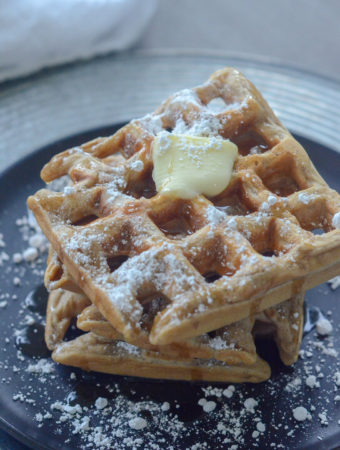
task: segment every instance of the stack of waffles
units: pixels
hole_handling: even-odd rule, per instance
[[[70,181],[61,193],[43,189],[27,200],[50,244],[45,283],[50,292],[47,310],[46,341],[55,361],[85,369],[115,374],[160,378],[239,382],[260,382],[270,377],[270,367],[256,352],[254,338],[258,329],[276,342],[282,361],[289,365],[297,360],[303,328],[303,304],[305,291],[340,273],[340,211],[340,195],[330,188],[317,172],[304,149],[281,124],[256,88],[238,70],[227,68],[216,72],[201,86],[174,94],[153,113],[131,122],[109,137],[99,138],[56,155],[42,170],[42,179],[47,183],[66,175]],[[160,133],[168,133],[229,139],[238,146],[239,154],[234,165],[231,181],[225,190],[213,199],[199,194],[189,201],[157,193],[152,176],[153,167],[152,152],[153,139]],[[63,340],[72,320],[84,333],[72,340]],[[323,229],[323,234],[312,233],[316,229]]]

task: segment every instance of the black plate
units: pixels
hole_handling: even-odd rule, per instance
[[[1,324],[0,333],[2,345],[0,349],[0,427],[34,449],[83,449],[89,441],[81,435],[72,433],[75,421],[60,422],[61,411],[50,409],[51,404],[57,401],[89,408],[87,412],[92,427],[98,425],[104,428],[103,434],[111,437],[111,448],[170,448],[204,448],[230,448],[234,444],[239,449],[259,448],[320,449],[334,449],[340,442],[340,402],[335,402],[336,390],[334,375],[339,368],[338,359],[332,353],[332,344],[336,350],[340,348],[340,335],[338,326],[334,326],[333,336],[324,338],[317,337],[314,331],[305,336],[302,348],[309,352],[292,367],[285,367],[280,362],[274,345],[260,345],[262,354],[271,361],[273,372],[271,381],[255,385],[245,384],[237,386],[232,399],[220,394],[228,385],[144,380],[92,373],[53,364],[53,373],[42,374],[27,371],[28,365],[37,363],[33,358],[49,358],[49,353],[43,343],[43,318],[46,296],[42,285],[43,257],[41,263],[34,270],[27,262],[17,265],[5,261],[0,274],[1,281],[0,302],[8,300],[7,306],[0,309]],[[99,135],[107,135],[116,130],[118,126],[109,126],[65,139],[41,149],[18,163],[0,177],[0,230],[4,235],[6,246],[3,250],[9,255],[23,251],[27,246],[15,221],[28,213],[25,204],[26,197],[42,186],[39,176],[40,167],[55,153]],[[307,139],[299,138],[318,169],[332,187],[340,191],[339,167],[340,155],[329,149]],[[339,292],[331,290],[327,284],[307,292],[308,304],[318,306],[326,313],[331,309],[333,325],[340,322]],[[292,409],[304,405],[312,414],[311,420],[299,423],[293,418]],[[98,396],[107,398],[112,409],[105,417],[93,405]],[[127,424],[135,415],[147,420],[147,428],[137,431]],[[214,411],[205,413],[197,401],[204,397],[217,403]],[[309,388],[305,382],[306,375],[319,373],[320,388]],[[244,411],[244,400],[251,397],[259,401],[254,414]],[[266,425],[266,431],[256,438],[252,436],[258,420]],[[329,424],[323,426],[319,415],[325,413]],[[39,421],[39,412],[44,416],[48,411],[52,418]],[[21,286],[14,286],[13,278],[20,277]],[[171,409],[164,411],[160,406],[167,401]],[[299,380],[303,381],[300,386],[295,386],[293,380]],[[15,336],[17,329],[23,330],[21,335]],[[24,325],[26,314],[35,321],[27,319]],[[8,293],[10,298],[1,298]],[[209,387],[218,388],[213,392]]]

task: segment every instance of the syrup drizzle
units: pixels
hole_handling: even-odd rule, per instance
[[[33,323],[24,324],[20,330],[20,334],[16,336],[15,343],[16,347],[25,355],[30,357],[41,358],[49,357],[50,353],[45,343],[44,334],[45,327],[42,322],[42,318],[45,314],[47,302],[48,293],[44,285],[39,285],[34,290],[30,291],[24,301],[24,304],[29,311],[33,313],[34,321]]]
[[[44,325],[38,323],[34,323],[23,327],[20,335],[16,337],[15,344],[18,349],[24,354],[30,357],[45,358],[49,356],[50,352],[46,346],[44,339]]]

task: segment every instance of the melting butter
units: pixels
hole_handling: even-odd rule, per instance
[[[198,137],[178,134],[178,135],[162,132],[155,137],[153,144],[153,158],[154,168],[152,176],[155,182],[157,191],[165,194],[184,199],[189,199],[194,197],[199,194],[203,194],[209,196],[215,196],[222,192],[230,182],[233,166],[238,154],[238,149],[236,145],[230,141],[219,138]]]

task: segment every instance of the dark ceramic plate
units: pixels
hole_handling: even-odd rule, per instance
[[[0,309],[1,324],[0,331],[0,426],[21,442],[35,449],[74,449],[85,448],[89,438],[74,432],[74,421],[60,421],[61,412],[50,408],[55,401],[89,408],[86,412],[92,426],[102,426],[105,433],[112,437],[111,448],[175,448],[230,448],[234,444],[239,449],[259,448],[264,449],[280,448],[299,449],[334,449],[340,442],[340,403],[335,401],[337,387],[333,378],[339,366],[333,349],[340,349],[340,329],[335,325],[332,337],[318,338],[314,330],[304,337],[302,348],[308,353],[292,367],[285,367],[280,363],[275,345],[259,343],[259,351],[272,364],[273,372],[270,382],[255,385],[245,384],[237,386],[232,399],[220,394],[228,385],[214,384],[215,391],[209,390],[209,384],[182,382],[154,381],[90,373],[53,364],[51,373],[41,373],[41,368],[34,369],[37,359],[50,357],[43,341],[43,319],[46,297],[41,274],[44,264],[43,260],[34,271],[27,262],[16,265],[5,261],[0,274],[0,303],[7,300],[7,306]],[[39,179],[39,171],[53,154],[99,135],[106,135],[116,130],[117,126],[109,126],[65,139],[41,149],[20,161],[0,177],[0,232],[4,234],[5,250],[8,255],[22,251],[27,247],[15,222],[27,213],[25,202],[27,196],[43,186]],[[331,186],[340,191],[340,155],[318,143],[302,138],[298,138],[308,151],[313,163]],[[340,323],[339,291],[332,291],[329,285],[323,285],[308,292],[307,299],[311,315],[315,313],[313,306],[319,307],[325,314],[330,310],[333,324]],[[299,424],[293,417],[292,409],[304,405],[311,413],[311,419]],[[106,417],[92,406],[98,397],[107,398],[112,409]],[[136,414],[147,421],[147,427],[140,431],[132,429],[127,423]],[[198,402],[203,396],[217,404],[213,412],[204,412]],[[250,397],[258,401],[254,414],[244,411],[244,400]],[[318,376],[319,387],[310,388],[304,381],[309,374]],[[257,422],[265,423],[266,431],[253,436]],[[21,280],[21,286],[13,286],[14,276]],[[164,412],[164,402],[168,402],[170,409]],[[52,414],[40,421],[40,414]],[[7,292],[11,298],[3,297]],[[26,370],[31,364],[31,371]]]

